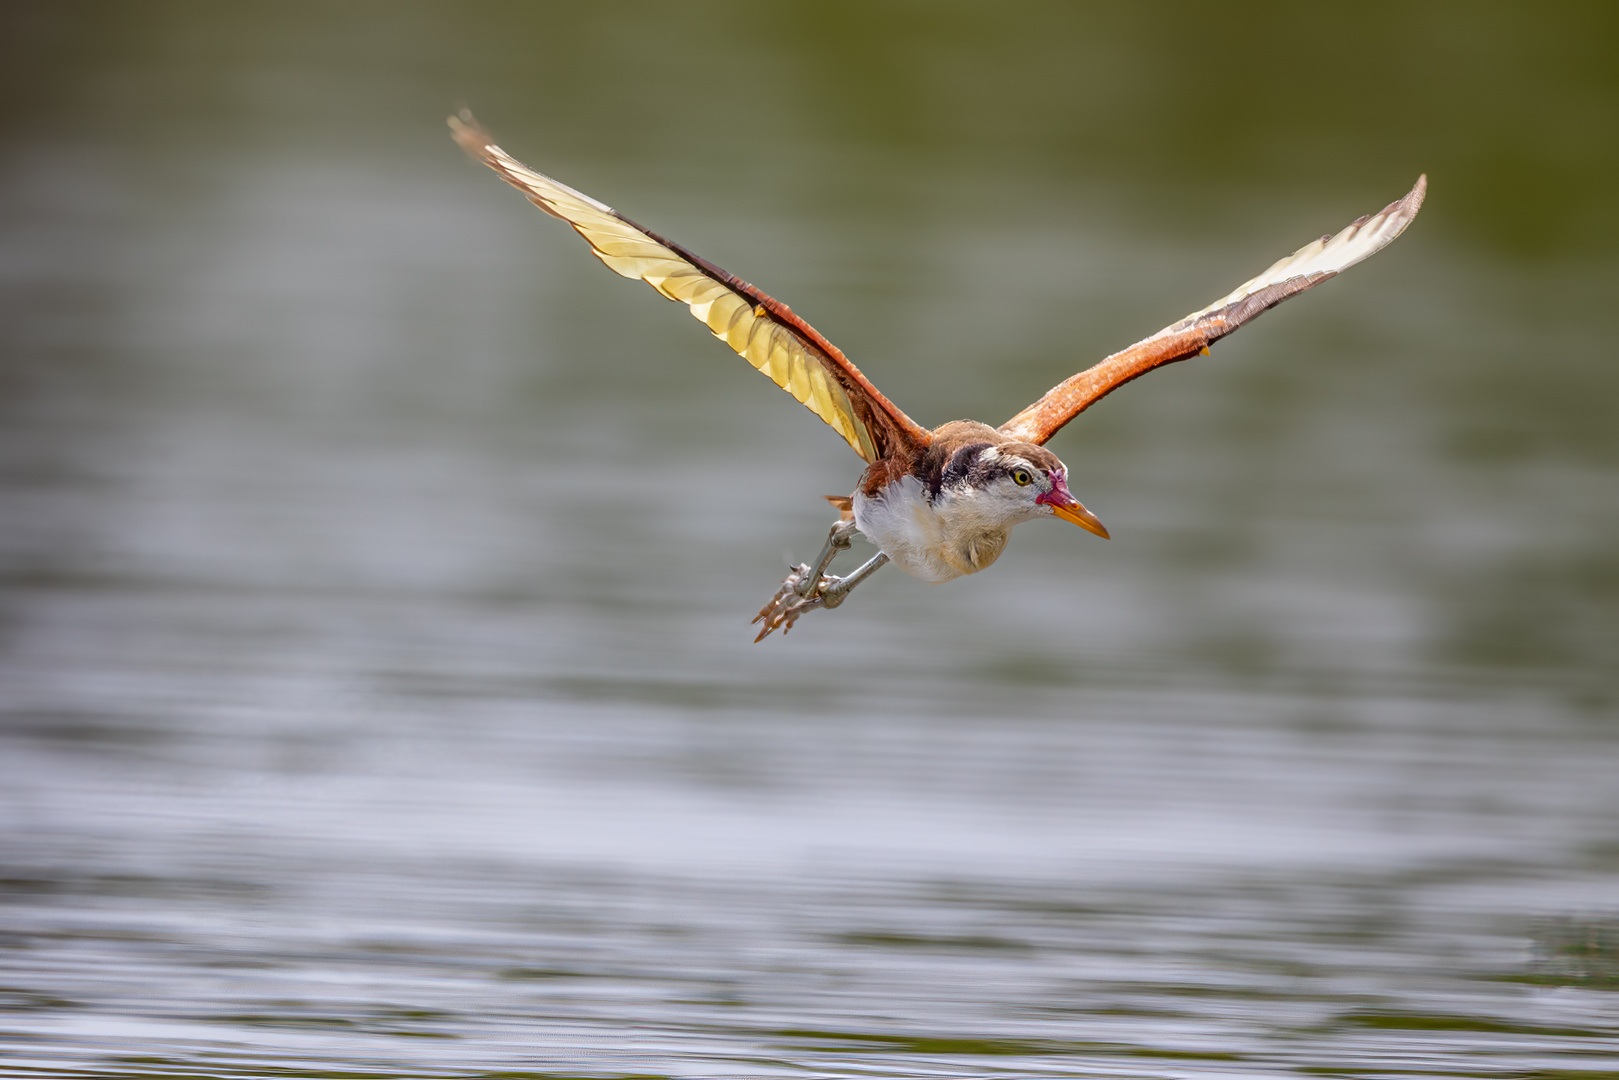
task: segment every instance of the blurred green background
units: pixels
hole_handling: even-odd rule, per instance
[[[80,434],[62,423],[21,434],[58,400],[103,404],[113,425],[135,424],[144,402],[219,417],[280,415],[397,448],[465,445],[468,430],[510,433],[507,457],[544,476],[570,471],[570,454],[526,429],[586,428],[619,442],[620,485],[675,485],[688,454],[687,490],[727,486],[721,455],[745,456],[725,502],[749,504],[749,550],[810,549],[820,526],[812,495],[847,489],[855,472],[831,438],[651,298],[604,276],[586,254],[452,152],[441,116],[464,102],[519,156],[618,206],[794,304],[925,424],[967,414],[996,423],[1068,373],[1200,305],[1309,236],[1384,204],[1426,170],[1434,190],[1419,227],[1391,253],[1226,344],[1215,361],[1158,374],[1091,413],[1057,442],[1127,546],[1162,544],[1160,574],[1206,575],[1258,556],[1264,517],[1335,516],[1348,531],[1380,524],[1388,586],[1428,597],[1406,641],[1445,661],[1553,669],[1611,702],[1617,641],[1615,362],[1608,325],[1615,288],[1616,17],[1611,5],[957,4],[51,4],[9,4],[4,14],[5,402],[27,461]],[[14,567],[68,558],[48,528],[22,543]],[[693,561],[656,536],[621,557],[667,568]],[[768,584],[769,572],[724,549],[724,579]],[[1044,535],[1068,559],[1129,558]],[[650,454],[672,474],[633,475]],[[516,565],[498,587],[525,589]],[[181,455],[210,454],[202,434]]]

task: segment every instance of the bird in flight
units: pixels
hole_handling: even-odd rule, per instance
[[[529,168],[502,150],[465,110],[447,121],[458,144],[547,213],[570,224],[609,268],[624,277],[642,279],[667,298],[684,304],[712,333],[832,427],[868,465],[848,497],[826,497],[841,513],[814,563],[796,565],[757,617],[759,641],[778,628],[785,634],[805,611],[840,606],[851,590],[889,561],[926,582],[942,582],[985,569],[1002,554],[1012,526],[1041,517],[1057,517],[1106,539],[1108,531],[1068,490],[1066,466],[1043,445],[1079,413],[1113,390],[1159,366],[1208,353],[1210,345],[1273,306],[1316,285],[1384,248],[1412,222],[1425,198],[1425,175],[1403,198],[1333,234],[1311,242],[1213,303],[1065,380],[999,427],[963,419],[925,430],[890,401],[839,350],[786,305],[692,252],[626,218],[606,205]],[[828,568],[859,531],[880,551],[846,576],[833,576]]]

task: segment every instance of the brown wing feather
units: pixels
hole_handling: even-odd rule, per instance
[[[666,297],[684,303],[713,333],[837,431],[869,463],[927,445],[930,435],[881,394],[837,348],[779,301],[684,248],[632,222],[605,205],[528,168],[502,150],[465,111],[448,121],[455,139],[473,157],[487,165],[541,209],[573,226],[608,267],[623,276],[642,279]]]
[[[1208,346],[1275,305],[1330,278],[1386,246],[1405,229],[1420,209],[1427,187],[1424,175],[1407,195],[1379,213],[1362,217],[1334,236],[1324,236],[1278,262],[1225,297],[1064,381],[1001,427],[1003,433],[1020,440],[1042,445],[1078,414],[1111,391],[1157,367],[1204,353]]]

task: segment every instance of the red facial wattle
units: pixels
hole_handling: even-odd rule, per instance
[[[1035,503],[1049,505],[1055,515],[1103,538],[1108,538],[1109,534],[1098,518],[1074,498],[1067,489],[1065,471],[1053,470],[1049,475],[1052,485],[1049,491],[1043,492],[1036,497]]]

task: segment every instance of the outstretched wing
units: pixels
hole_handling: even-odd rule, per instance
[[[466,111],[448,121],[455,139],[473,158],[482,161],[544,211],[571,224],[607,266],[622,276],[644,280],[665,297],[681,302],[719,338],[837,431],[866,462],[874,462],[928,443],[930,435],[882,395],[841,352],[782,303],[686,249],[639,226],[607,206],[523,165],[502,150]]]
[[[1375,215],[1363,216],[1334,236],[1324,236],[1278,262],[1225,297],[1062,382],[1001,427],[1001,432],[1020,440],[1042,445],[1079,413],[1116,388],[1161,365],[1206,353],[1208,346],[1275,305],[1322,282],[1382,249],[1402,232],[1419,211],[1427,187],[1425,174],[1407,195]]]

